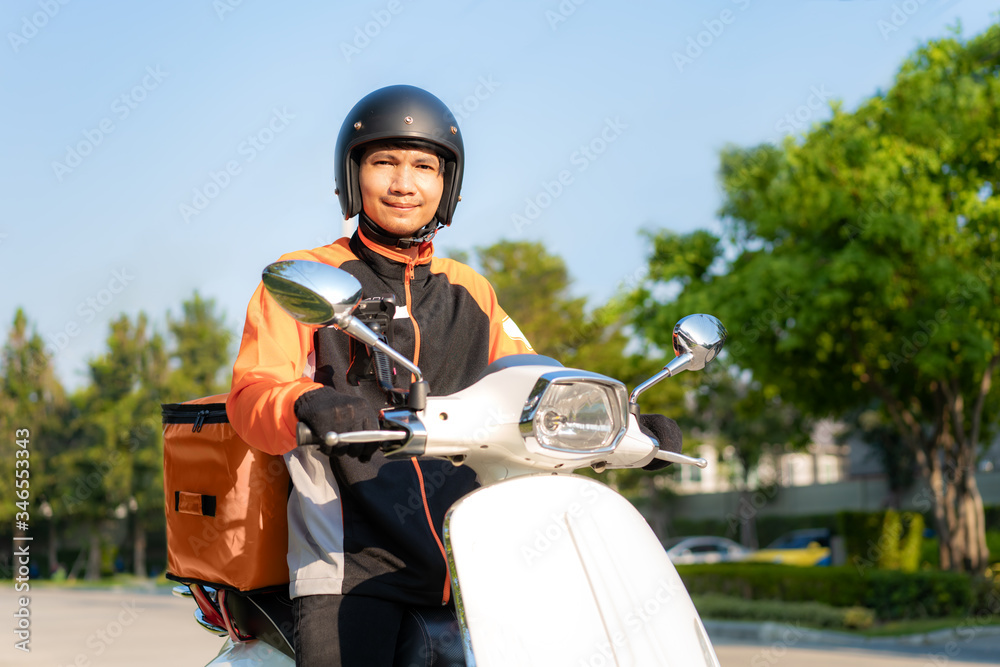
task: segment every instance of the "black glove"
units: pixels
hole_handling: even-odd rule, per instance
[[[638,419],[641,432],[648,436],[657,439],[660,449],[680,453],[682,449],[682,432],[675,421],[661,414],[639,414]],[[659,470],[671,465],[671,462],[655,458],[651,462],[645,465],[642,469],[652,471]]]
[[[340,393],[331,387],[325,386],[304,393],[295,402],[294,411],[297,418],[308,426],[318,438],[322,438],[328,432],[344,433],[354,431],[378,429],[378,414],[365,399]],[[380,442],[353,443],[331,447],[320,447],[325,453],[341,455],[345,454],[359,459],[363,463],[368,462],[375,451],[379,450]]]

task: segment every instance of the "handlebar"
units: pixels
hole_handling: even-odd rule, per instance
[[[378,430],[356,431],[343,433],[329,432],[322,437],[317,436],[305,422],[299,422],[297,427],[296,438],[298,446],[309,445],[322,445],[333,446],[344,444],[367,442],[397,441],[404,440],[410,436],[406,432],[395,430]]]

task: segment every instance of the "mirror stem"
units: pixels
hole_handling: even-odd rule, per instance
[[[399,365],[413,374],[418,382],[423,380],[420,369],[400,353],[381,340],[378,335],[373,332],[358,319],[350,315],[338,318],[335,322],[336,326],[362,342],[382,352]]]
[[[673,376],[687,369],[694,357],[689,351],[676,357],[669,362],[662,370],[639,385],[633,390],[629,398],[630,407],[630,411],[637,415],[638,411],[637,402],[639,395],[665,378]]]

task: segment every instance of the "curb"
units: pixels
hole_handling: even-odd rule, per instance
[[[864,648],[879,648],[905,646],[912,647],[942,645],[950,642],[964,643],[973,638],[1000,636],[1000,626],[985,626],[963,625],[955,628],[895,637],[868,637],[842,632],[820,630],[802,627],[792,623],[704,620],[703,623],[711,639],[748,640],[768,644],[784,644],[807,643],[834,646],[848,646]]]

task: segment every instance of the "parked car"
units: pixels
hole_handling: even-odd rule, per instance
[[[831,531],[827,529],[804,529],[789,532],[780,537],[765,548],[751,553],[745,559],[752,562],[766,562],[802,566],[829,566],[831,562]]]
[[[678,537],[664,543],[667,555],[674,564],[700,564],[726,562],[742,560],[750,553],[749,549],[729,539],[711,536]]]

